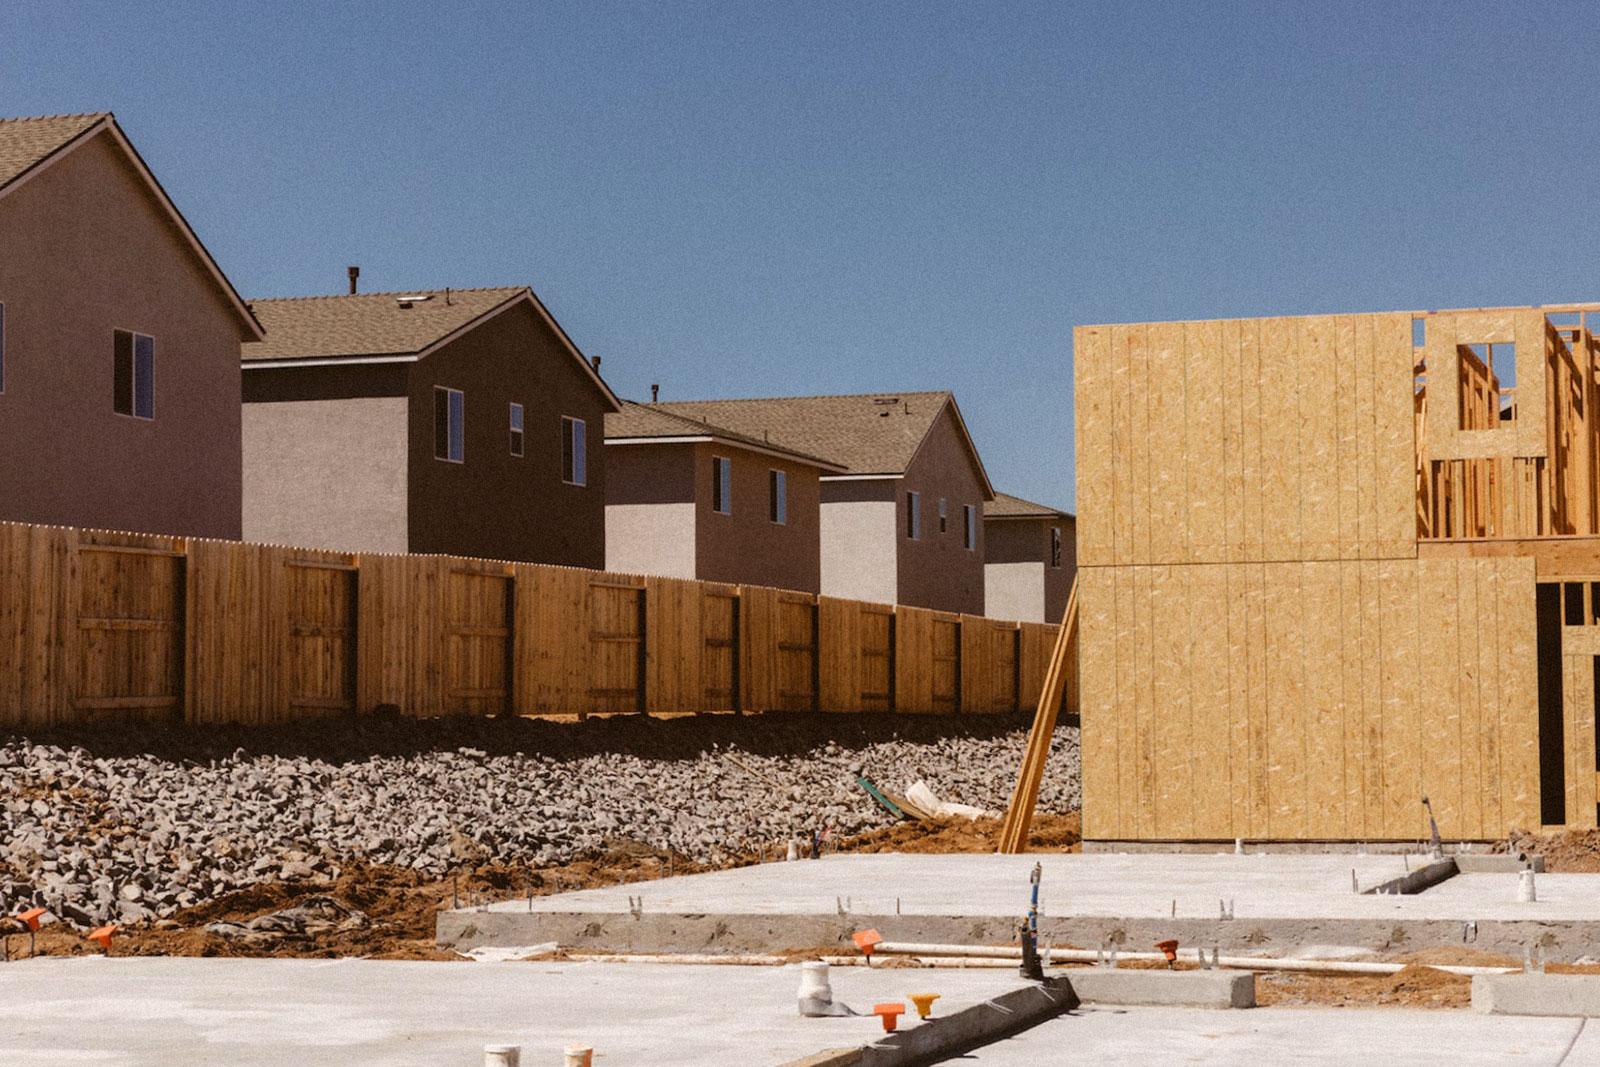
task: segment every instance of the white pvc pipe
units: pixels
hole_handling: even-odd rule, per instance
[[[520,1046],[514,1045],[492,1045],[484,1047],[484,1067],[520,1067]]]
[[[763,966],[781,966],[793,961],[783,957],[768,955],[661,954],[629,954],[567,953],[555,962],[640,963],[671,964]]]
[[[1390,975],[1397,973],[1407,965],[1395,963],[1330,960],[1304,960],[1229,956],[1218,959],[1217,966],[1234,969],[1296,971],[1328,973]],[[882,942],[875,946],[874,953],[900,956],[986,958],[1020,962],[1022,952],[1018,947]],[[1063,949],[1052,948],[1048,952],[1048,961],[1098,963],[1104,954],[1093,950]],[[1449,965],[1432,965],[1434,969],[1460,975],[1513,973],[1517,968]],[[1117,959],[1165,961],[1166,955],[1156,952],[1118,952]]]

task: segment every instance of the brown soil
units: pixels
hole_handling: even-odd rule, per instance
[[[1553,873],[1600,873],[1600,830],[1564,831],[1541,835],[1514,829],[1508,841],[1498,842],[1495,846],[1495,851],[1537,853],[1544,855],[1546,871]]]
[[[930,823],[903,823],[839,841],[835,847],[835,851],[860,853],[991,853],[997,850],[1002,821],[998,818],[981,818],[974,820],[956,818]],[[1081,819],[1078,812],[1063,815],[1036,814],[1030,826],[1029,843],[1031,852],[1078,852],[1081,844]]]

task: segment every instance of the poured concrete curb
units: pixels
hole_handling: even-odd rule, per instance
[[[831,1050],[786,1063],[782,1067],[919,1067],[957,1056],[1032,1027],[1075,1008],[1079,1002],[1070,983],[1065,978],[1052,978],[1012,991],[947,1016],[937,1016],[911,1028],[890,1034],[875,1043],[857,1048]]]
[[[1471,1003],[1475,1011],[1488,1014],[1571,1017],[1600,1017],[1600,976],[1529,973],[1472,976]]]
[[[1073,971],[1067,976],[1077,997],[1084,1003],[1142,1006],[1177,1006],[1225,1009],[1256,1007],[1255,975],[1249,972],[1227,971],[1171,971],[1152,969],[1126,969],[1095,968]]]

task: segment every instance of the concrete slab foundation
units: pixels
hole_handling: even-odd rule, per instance
[[[1028,875],[1036,861],[1043,866],[1040,937],[1058,945],[1146,949],[1163,938],[1237,954],[1287,954],[1307,944],[1337,944],[1378,952],[1409,951],[1436,945],[1467,945],[1518,956],[1541,945],[1549,958],[1581,955],[1600,942],[1600,925],[1591,903],[1600,893],[1600,875],[1539,875],[1537,903],[1517,903],[1517,870],[1458,874],[1414,896],[1361,893],[1427,866],[1422,858],[1393,855],[912,855],[836,855],[819,861],[779,863],[539,898],[441,914],[437,928],[440,945],[455,948],[552,942],[599,951],[738,953],[849,945],[850,933],[871,926],[893,942],[1009,943],[1028,904]]]
[[[1473,1010],[1487,1014],[1574,1017],[1600,1017],[1600,975],[1573,975],[1542,973],[1517,973],[1500,975],[1476,975],[1472,981],[1471,998]]]

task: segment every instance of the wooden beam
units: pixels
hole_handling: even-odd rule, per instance
[[[999,849],[1000,853],[1015,854],[1026,852],[1028,835],[1061,703],[1069,649],[1078,624],[1078,579],[1075,575],[1039,701],[1023,760],[1003,824]]]

